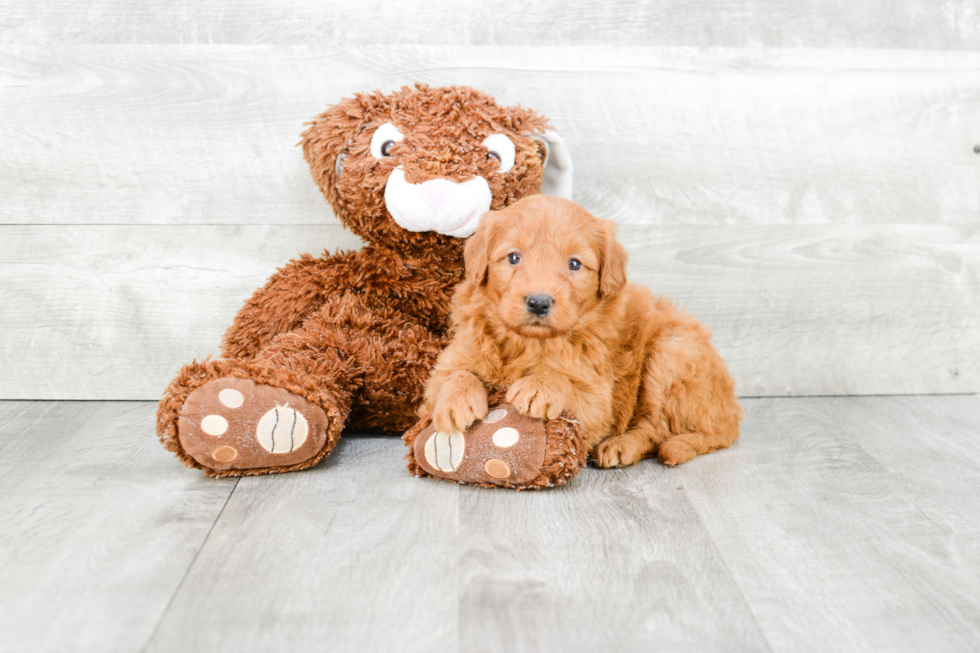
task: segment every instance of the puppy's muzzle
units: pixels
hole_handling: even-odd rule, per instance
[[[543,294],[536,294],[526,297],[525,301],[528,312],[538,317],[545,317],[552,307],[554,302],[551,296]]]

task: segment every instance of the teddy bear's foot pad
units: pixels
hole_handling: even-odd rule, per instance
[[[544,462],[547,437],[544,422],[521,414],[512,405],[504,403],[493,407],[484,419],[478,421],[464,432],[442,433],[430,425],[423,429],[414,440],[413,453],[418,465],[429,475],[459,482],[514,486],[526,484],[540,474]]]
[[[313,459],[322,449],[327,439],[328,418],[323,410],[305,399],[286,390],[237,378],[219,378],[205,384],[190,394],[181,408],[178,426],[179,441],[185,452],[206,468],[217,470],[285,468]]]

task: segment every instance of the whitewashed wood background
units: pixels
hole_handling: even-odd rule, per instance
[[[217,351],[220,336],[243,301],[279,266],[299,253],[357,247],[359,240],[341,228],[315,188],[296,143],[304,123],[331,102],[359,90],[390,89],[414,82],[468,84],[544,112],[567,139],[576,165],[575,199],[595,214],[620,221],[635,278],[676,299],[709,325],[745,396],[980,392],[980,1],[718,0],[694,10],[689,2],[402,2],[261,3],[250,0],[212,2],[36,2],[0,1],[0,325],[0,399],[155,399],[182,363]]]

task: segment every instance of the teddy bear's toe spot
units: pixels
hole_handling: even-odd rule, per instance
[[[484,467],[487,473],[494,478],[501,479],[507,478],[511,473],[511,469],[507,463],[498,459],[491,459],[486,462]]]
[[[201,429],[209,435],[215,436],[219,436],[225,433],[228,428],[228,423],[226,419],[220,415],[212,414],[212,415],[205,416],[201,422]]]
[[[232,461],[239,455],[235,448],[228,446],[222,446],[214,450],[211,455],[217,461],[224,463]]]
[[[301,447],[307,438],[309,430],[308,422],[302,414],[287,406],[278,406],[265,414],[259,422],[256,428],[256,434],[259,444],[270,453],[279,454],[289,453]]]
[[[465,449],[465,439],[462,433],[456,431],[450,434],[439,432],[434,433],[425,444],[425,457],[430,466],[437,470],[444,472],[451,472],[456,470],[461,463]]]
[[[507,411],[504,409],[495,409],[487,414],[483,421],[484,423],[489,424],[494,423],[502,419],[507,415]]]
[[[238,390],[231,388],[226,388],[219,393],[218,397],[220,402],[225,406],[231,408],[237,408],[243,405],[244,399],[243,394]]]
[[[506,427],[499,429],[493,434],[492,439],[495,446],[502,448],[507,448],[512,446],[518,442],[520,435],[518,431],[511,427]]]

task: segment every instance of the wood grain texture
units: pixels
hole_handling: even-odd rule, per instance
[[[972,150],[980,141],[980,52],[613,47],[367,47],[353,48],[235,46],[7,46],[0,51],[0,197],[0,224],[319,224],[331,213],[315,187],[295,143],[304,124],[330,103],[358,91],[395,88],[418,81],[434,84],[467,84],[491,92],[504,104],[521,103],[548,115],[567,140],[576,165],[575,199],[596,213],[630,224],[801,224],[974,223],[980,211],[980,157]]]
[[[566,652],[599,650],[752,651],[971,651],[980,646],[980,551],[977,546],[980,396],[746,399],[742,438],[731,448],[671,469],[652,459],[621,471],[587,468],[567,486],[536,494],[488,490],[411,477],[404,468],[404,445],[396,438],[348,436],[318,468],[288,475],[217,481],[180,466],[151,436],[154,403],[60,402],[0,402],[0,651],[131,651],[372,650]]]
[[[630,277],[679,302],[714,331],[716,346],[729,363],[741,396],[978,392],[980,384],[980,232],[970,227],[901,225],[854,227],[792,225],[775,227],[621,227],[619,236],[631,253]],[[338,226],[169,226],[0,226],[0,323],[6,325],[0,355],[7,367],[0,381],[0,399],[156,399],[182,364],[218,351],[220,337],[245,299],[278,267],[300,252],[357,247],[358,240]]]
[[[697,460],[698,464],[678,468],[676,477],[710,535],[774,650],[867,651],[890,650],[972,651],[980,644],[980,558],[977,547],[977,494],[974,481],[980,469],[975,435],[980,421],[980,397],[821,398],[746,401],[746,428],[736,449]]]
[[[463,490],[460,498],[459,587],[460,651],[502,652],[519,651],[770,651],[765,636],[698,517],[667,467],[647,461],[639,467],[608,471],[588,468],[568,485],[546,494]]]
[[[235,480],[218,480],[181,472],[176,460],[153,439],[153,404],[74,402],[0,402],[0,633],[0,651],[137,651],[148,641],[234,487]]]
[[[857,3],[841,0],[709,0],[695,4],[682,0],[540,1],[501,0],[493,3],[463,3],[444,0],[385,2],[380,0],[317,2],[290,0],[272,5],[254,0],[228,0],[201,3],[188,0],[129,3],[122,0],[85,0],[81,2],[8,0],[0,17],[0,43],[296,43],[301,42],[400,45],[424,43],[455,44],[639,45],[876,47],[895,48],[975,48],[980,37],[980,5],[974,0],[953,0],[937,3],[926,0],[874,0]]]
[[[148,651],[224,650],[357,651],[454,651],[458,640],[458,486],[446,483],[422,483],[404,469],[404,444],[395,437],[344,439],[329,459],[308,473],[243,478],[188,575],[151,644]]]
[[[330,650],[479,651],[586,651],[604,643],[628,651],[654,643],[678,650],[766,650],[765,641],[694,512],[660,470],[653,481],[646,467],[606,475],[590,469],[571,489],[542,493],[488,491],[410,477],[404,469],[402,443],[392,438],[348,438],[326,464],[301,475],[243,479],[175,600],[148,650],[267,650],[275,646],[308,651],[328,641]],[[616,588],[630,595],[616,600]]]

